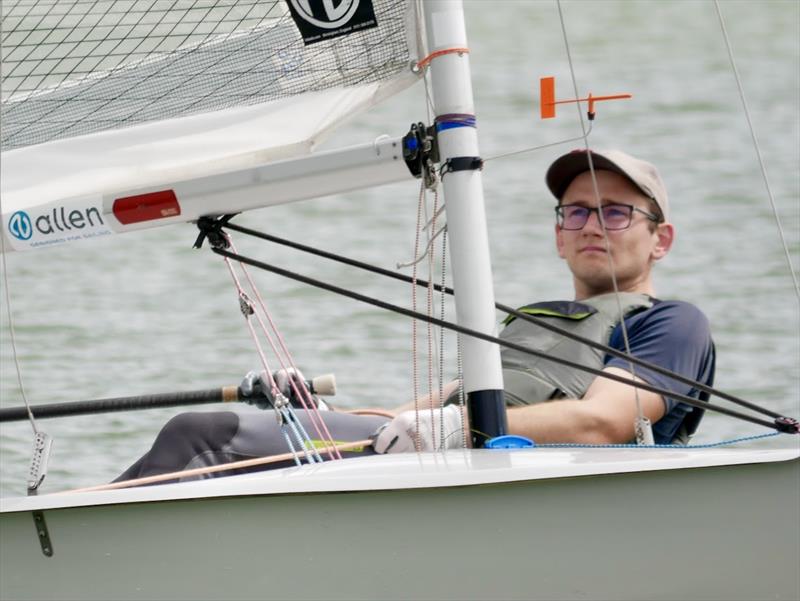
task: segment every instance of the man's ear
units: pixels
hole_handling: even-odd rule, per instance
[[[652,256],[655,261],[659,260],[668,254],[674,241],[675,235],[674,226],[670,223],[662,223],[657,225],[654,235],[657,236],[657,242],[652,252]]]
[[[557,224],[555,224],[555,236],[556,246],[559,257],[564,258],[563,241],[562,232],[562,228]]]

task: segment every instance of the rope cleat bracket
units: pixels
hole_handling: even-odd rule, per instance
[[[775,419],[775,424],[776,430],[783,433],[794,434],[800,434],[800,422],[794,418],[784,417],[780,417]]]
[[[426,127],[422,122],[411,124],[409,132],[402,139],[403,158],[410,171],[415,178],[424,178],[425,187],[433,189],[436,184],[436,174],[434,165],[439,162],[439,151],[435,126]]]
[[[237,213],[214,217],[216,216],[202,216],[195,222],[200,231],[192,247],[198,249],[202,247],[204,241],[207,239],[212,247],[217,249],[221,248],[226,249],[230,246],[227,236],[222,229]]]
[[[45,478],[47,471],[47,465],[52,445],[52,438],[47,434],[38,430],[35,435],[33,453],[27,485],[28,496],[36,495],[39,487]],[[53,557],[53,548],[44,514],[40,509],[32,512],[34,524],[42,552],[47,557]]]

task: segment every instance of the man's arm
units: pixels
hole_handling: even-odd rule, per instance
[[[582,400],[560,400],[507,410],[509,433],[528,437],[539,443],[575,443],[598,444],[625,443],[635,439],[636,399],[637,392],[634,387],[598,376],[593,382]],[[416,425],[420,427],[419,441],[422,450],[440,449],[443,442],[436,437],[444,430],[446,447],[451,448],[459,447],[462,439],[461,430],[467,416],[461,416],[460,406],[451,405],[442,412],[425,410],[415,414],[411,411],[404,411],[378,433],[374,448],[378,453],[405,451],[414,451]],[[660,395],[638,389],[639,400],[644,415],[654,423],[665,414],[665,404]],[[628,371],[614,366],[603,370],[632,380]],[[426,410],[430,405],[431,399],[427,399]]]
[[[564,443],[603,444],[626,443],[635,439],[635,421],[637,417],[636,395],[638,395],[643,414],[654,424],[665,414],[665,403],[660,395],[598,376],[592,383],[582,400],[560,400],[511,409],[507,412],[509,433],[528,437],[539,443]],[[632,375],[626,370],[616,367],[609,367],[603,370],[632,380]]]

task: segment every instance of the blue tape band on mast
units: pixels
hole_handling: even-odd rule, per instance
[[[438,132],[459,127],[476,127],[476,118],[474,115],[464,114],[448,114],[439,116],[435,120],[436,131]]]

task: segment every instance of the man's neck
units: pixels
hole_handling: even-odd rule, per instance
[[[615,293],[613,285],[595,288],[587,286],[580,282],[575,281],[575,300],[579,301],[604,294]],[[649,278],[645,281],[636,283],[637,284],[627,286],[622,283],[618,283],[618,293],[624,293],[644,294],[654,297],[655,291],[652,282]]]

